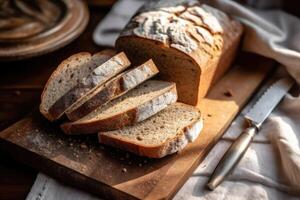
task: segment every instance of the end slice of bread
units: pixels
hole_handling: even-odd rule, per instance
[[[81,119],[75,122],[64,123],[61,127],[63,131],[67,134],[82,134],[95,133],[101,131],[115,130],[122,128],[126,126],[133,125],[138,122],[142,121],[152,116],[168,106],[168,105],[173,103],[177,101],[177,94],[176,87],[175,83],[168,82],[162,81],[150,80],[140,85],[136,88],[126,94],[95,110],[88,115]]]
[[[67,109],[84,96],[103,84],[114,76],[118,74],[125,69],[131,65],[125,54],[121,52],[121,53],[115,55],[113,54],[105,54],[99,53],[94,55],[88,65],[97,66],[90,68],[90,73],[86,76],[82,77],[77,83],[77,84],[67,91],[49,108],[48,113],[53,119],[57,119],[61,117]],[[98,59],[105,57],[105,59],[101,59],[101,61]]]
[[[182,150],[189,142],[193,142],[198,136],[202,129],[203,123],[200,111],[194,107],[181,103],[174,103],[155,115],[135,125],[118,130],[98,133],[99,142],[132,152],[139,155],[155,158],[160,158],[178,151]]]
[[[45,85],[44,89],[41,96],[40,112],[44,115],[47,119],[52,121],[57,118],[53,116],[49,113],[49,110],[53,105],[58,100],[66,93],[78,84],[83,78],[88,76],[91,72],[93,70],[100,65],[108,60],[111,56],[115,55],[116,52],[112,50],[105,50],[100,52],[93,55],[87,52],[83,52],[79,53],[73,55],[61,62],[61,63],[57,68],[52,74]]]
[[[110,101],[124,94],[155,75],[159,72],[154,62],[151,59],[143,64],[137,67],[127,71],[114,78],[101,87],[100,87],[93,92],[82,99],[82,101],[77,102],[73,107],[66,112],[67,117],[72,121],[77,120],[85,116],[97,108],[103,106]]]

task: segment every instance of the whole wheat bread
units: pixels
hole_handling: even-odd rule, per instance
[[[155,115],[133,126],[126,127],[122,129],[118,130],[98,133],[99,142],[132,152],[139,155],[156,158],[160,158],[181,150],[190,142],[194,141],[198,136],[202,128],[203,124],[201,117],[200,111],[194,107],[181,103],[174,103]]]
[[[114,130],[122,128],[126,126],[133,125],[138,122],[142,121],[152,116],[177,100],[177,96],[176,87],[175,83],[168,82],[162,81],[150,80],[140,85],[126,94],[95,110],[88,115],[81,119],[75,122],[64,123],[61,127],[63,131],[67,134],[80,134],[95,133],[101,131],[105,131]]]
[[[114,55],[110,58],[105,60],[105,62],[98,62],[98,57],[103,57],[102,53],[96,54],[91,60],[90,64],[97,67],[92,67],[91,71],[87,76],[82,78],[78,83],[64,94],[50,107],[48,111],[49,115],[51,115],[53,119],[57,119],[63,115],[65,111],[77,101],[87,94],[99,87],[111,78],[125,69],[130,65],[130,63],[125,54],[121,52],[121,53]]]
[[[115,51],[109,50],[105,50],[100,52],[93,55],[87,52],[83,52],[75,54],[71,56],[62,62],[52,74],[48,80],[45,86],[41,96],[40,112],[48,119],[52,121],[58,118],[49,113],[49,110],[53,105],[57,101],[70,90],[78,84],[83,78],[88,76],[91,72],[93,70],[100,65],[105,62],[109,59],[114,55],[115,55]]]
[[[78,102],[77,103],[72,110],[65,112],[70,120],[73,121],[77,120],[85,116],[97,108],[104,105],[110,101],[124,94],[137,86],[143,82],[157,74],[159,72],[156,66],[151,59],[139,66],[123,73],[114,78],[101,87],[97,89],[89,96],[85,97],[86,101],[84,103]]]

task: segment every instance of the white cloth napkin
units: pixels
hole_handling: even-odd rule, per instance
[[[117,38],[118,37],[120,32],[125,26],[128,22],[132,16],[146,1],[147,0],[121,0],[117,2],[116,2],[112,8],[109,14],[99,23],[94,32],[93,37],[95,43],[101,46],[106,46],[113,47]]]
[[[298,92],[295,97],[288,94],[272,114],[264,125],[262,129],[232,175],[213,192],[207,191],[204,187],[212,171],[232,141],[236,138],[243,128],[243,115],[238,116],[226,133],[192,175],[173,199],[201,199],[205,200],[226,199],[273,199],[277,200],[286,199],[300,199],[300,150],[299,146],[300,136],[300,97]],[[283,64],[288,72],[300,83],[300,30],[300,20],[279,10],[270,10],[264,11],[244,7],[231,0],[208,0],[207,3],[212,5],[231,14],[243,22],[246,28],[243,44],[243,49],[272,58]],[[116,3],[111,12],[98,26],[94,34],[94,40],[98,45],[112,46],[119,33],[133,14],[142,4],[143,0],[121,0]],[[47,199],[66,200],[70,199],[93,200],[98,198],[60,183],[45,175],[40,173],[26,200]],[[251,105],[250,103],[241,113],[245,113]]]

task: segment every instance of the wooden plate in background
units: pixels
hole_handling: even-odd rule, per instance
[[[28,1],[16,0],[7,0],[0,3],[1,12],[0,25],[0,60],[18,60],[33,57],[53,51],[68,44],[80,35],[84,30],[87,25],[89,18],[89,13],[86,4],[80,0],[32,0]]]

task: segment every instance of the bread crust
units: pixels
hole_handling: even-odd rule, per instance
[[[85,116],[100,106],[104,105],[110,101],[124,94],[148,79],[149,79],[155,75],[159,72],[152,59],[151,59],[143,64],[133,69],[123,73],[113,79],[103,86],[99,91],[95,91],[95,95],[93,96],[79,107],[71,112],[66,113],[68,118],[72,121],[77,120]],[[127,76],[132,73],[138,73],[142,72],[144,75],[137,78],[141,80],[135,82],[134,84],[127,88],[128,83],[126,79]],[[139,76],[140,74],[134,75]]]
[[[101,131],[108,131],[120,129],[126,126],[130,126],[140,121],[152,116],[172,103],[175,103],[177,99],[177,95],[176,86],[174,82],[170,87],[166,89],[163,93],[152,98],[151,100],[139,105],[134,108],[126,110],[126,111],[110,117],[103,119],[90,120],[85,122],[71,122],[62,124],[61,127],[64,133],[72,135],[77,134],[88,134],[95,133]],[[151,112],[145,113],[143,110],[144,107],[148,107],[152,108],[157,102],[156,100],[161,97],[169,100],[163,101],[165,105],[161,105],[155,112]],[[172,99],[167,97],[172,96]],[[143,117],[140,116],[143,115]]]
[[[193,121],[187,126],[177,132],[176,137],[172,138],[159,145],[142,145],[136,142],[119,137],[112,134],[103,134],[99,131],[98,136],[99,142],[105,144],[118,148],[134,153],[138,155],[153,158],[161,158],[167,155],[172,154],[181,150],[189,143],[193,141],[188,141],[189,135],[191,134],[195,134],[195,140],[201,132],[203,125],[203,121],[200,114],[200,117]],[[199,126],[198,129],[193,128],[196,126]],[[198,131],[194,133],[191,133],[191,131]],[[180,144],[176,146],[176,144]]]

